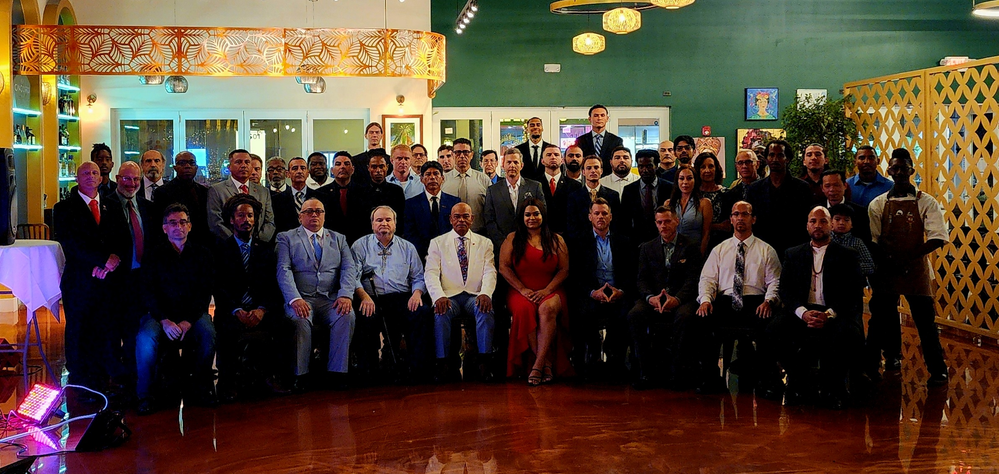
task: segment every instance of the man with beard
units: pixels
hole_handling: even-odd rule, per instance
[[[752,205],[756,221],[754,228],[755,235],[772,246],[780,256],[789,248],[804,241],[807,237],[801,230],[800,225],[807,215],[812,204],[813,196],[807,183],[788,174],[787,165],[791,148],[785,140],[773,140],[767,146],[767,159],[771,174],[765,179],[761,179],[749,186],[746,200]]]
[[[370,211],[365,189],[352,178],[356,170],[353,164],[352,159],[347,153],[339,153],[335,156],[331,173],[334,178],[331,182],[316,191],[325,198],[324,204],[328,215],[326,222],[327,227],[344,235],[348,243],[352,243],[358,238],[368,233],[367,216]]]
[[[583,160],[584,156],[581,148],[575,145],[571,145],[565,149],[565,166],[566,176],[571,179],[583,184],[585,181],[582,171]]]
[[[138,192],[142,196],[147,200],[154,201],[154,193],[156,189],[164,185],[163,175],[165,167],[165,161],[163,156],[158,150],[149,150],[141,155],[140,162],[144,178]]]
[[[116,182],[110,179],[110,174],[114,166],[114,162],[110,148],[105,143],[98,143],[93,145],[91,156],[91,161],[97,164],[101,175],[101,182],[98,188],[99,193],[103,195],[109,195],[114,192],[117,186]]]
[[[542,140],[542,135],[544,130],[542,120],[538,117],[532,117],[527,121],[526,125],[528,140],[515,147],[520,151],[523,158],[524,164],[521,176],[535,181],[544,182],[545,167],[543,160],[543,154],[545,149],[552,144]]]
[[[328,176],[328,171],[327,158],[323,153],[317,152],[313,152],[308,156],[307,161],[309,172],[309,176],[306,182],[307,186],[312,189],[317,189],[327,184]]]
[[[684,164],[692,166],[695,153],[695,143],[693,137],[686,135],[680,135],[674,139],[674,149],[675,161],[678,161],[677,165]],[[679,166],[673,166],[672,168],[661,175],[665,180],[675,183],[676,180],[675,175]]]
[[[664,177],[669,170],[673,169],[675,165],[674,146],[673,141],[665,140],[660,142],[658,148],[658,167],[656,171],[659,177]]]
[[[198,172],[198,167],[195,155],[188,151],[180,151],[174,158],[173,168],[175,173],[175,178],[156,190],[154,194],[156,225],[159,226],[159,218],[167,206],[174,203],[182,204],[189,210],[188,217],[191,222],[191,229],[187,236],[188,240],[210,249],[214,247],[214,240],[209,230],[207,210],[208,196],[208,187],[196,182],[195,178]],[[156,226],[155,234],[159,235],[163,232]]]
[[[268,187],[271,192],[273,198],[275,194],[281,193],[285,191],[287,187],[286,181],[287,175],[287,168],[283,158],[276,156],[269,159],[267,162],[266,174]]]
[[[874,198],[889,191],[893,185],[892,181],[881,174],[878,168],[880,161],[873,147],[864,145],[858,148],[855,157],[855,163],[857,174],[849,178],[847,182],[852,194],[852,202],[866,208]]]
[[[543,151],[544,177],[541,183],[545,201],[547,205],[547,213],[550,230],[563,234],[567,231],[568,207],[568,196],[574,192],[582,188],[581,184],[562,173],[562,160],[560,148],[553,144],[547,144]]]
[[[636,161],[640,179],[624,187],[621,197],[621,215],[615,218],[624,223],[619,226],[632,240],[637,245],[652,239],[658,234],[655,224],[655,209],[669,198],[673,189],[673,184],[659,176],[658,172],[661,168],[655,166],[656,152],[651,150],[639,150],[636,154]]]
[[[632,161],[631,156],[631,151],[623,145],[613,150],[611,159],[612,173],[603,177],[601,180],[602,185],[614,190],[621,194],[625,186],[638,180],[639,176],[631,172]]]

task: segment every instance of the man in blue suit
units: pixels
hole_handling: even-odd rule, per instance
[[[291,320],[294,331],[295,363],[292,391],[301,391],[305,388],[303,378],[309,371],[309,363],[312,352],[312,333],[315,326],[329,330],[329,350],[327,368],[333,388],[345,389],[349,346],[355,323],[355,314],[352,307],[352,298],[358,285],[358,274],[351,251],[343,235],[323,227],[325,220],[325,209],[321,201],[311,197],[303,203],[300,213],[301,227],[277,234],[277,278],[285,303],[285,315]]]
[[[452,229],[450,221],[451,208],[461,201],[458,197],[441,192],[441,188],[445,179],[442,165],[436,161],[428,161],[421,166],[421,181],[425,189],[422,193],[406,200],[404,215],[404,223],[403,238],[410,242],[415,246],[422,261],[426,260],[429,244],[433,238],[448,232]]]

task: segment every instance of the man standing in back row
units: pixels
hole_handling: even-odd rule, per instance
[[[613,155],[613,150],[624,144],[622,139],[605,129],[609,118],[608,110],[604,105],[596,104],[589,109],[588,115],[591,126],[591,131],[578,137],[575,144],[582,150],[584,156],[596,155],[602,159],[602,176],[608,175],[612,172],[611,159]]]
[[[275,233],[275,225],[270,193],[266,188],[249,180],[251,169],[251,158],[249,152],[243,149],[236,149],[229,153],[229,164],[230,178],[215,184],[208,191],[208,224],[211,232],[220,241],[226,240],[232,233],[223,220],[222,211],[225,200],[238,193],[249,194],[256,198],[262,205],[262,218],[258,221],[253,235],[265,242],[273,241]]]
[[[538,117],[533,117],[526,122],[528,140],[516,147],[523,157],[523,169],[521,172],[521,176],[535,181],[542,182],[544,178],[545,167],[543,158],[545,149],[553,144],[543,141],[542,136],[544,130],[542,120]]]

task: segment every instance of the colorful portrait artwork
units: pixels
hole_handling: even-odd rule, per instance
[[[725,149],[725,137],[718,137],[711,136],[707,137],[695,137],[695,157],[705,151],[711,151],[717,156],[719,164],[721,165],[723,175],[725,175],[726,158]]]
[[[778,92],[778,88],[746,88],[746,120],[761,121],[765,121],[778,120],[779,109]]]
[[[752,129],[737,129],[737,139],[738,147],[742,149],[752,149],[757,146],[764,146],[770,141],[776,139],[783,139],[785,135],[784,129],[765,129],[756,128]]]

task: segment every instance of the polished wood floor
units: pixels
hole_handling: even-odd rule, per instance
[[[838,412],[811,407],[792,407],[738,393],[708,396],[662,390],[638,391],[616,386],[555,384],[531,389],[521,382],[410,387],[381,387],[339,392],[319,392],[226,405],[217,409],[185,407],[140,418],[130,411],[125,417],[134,434],[125,445],[98,453],[72,453],[39,458],[35,473],[109,473],[150,472],[179,473],[289,472],[378,473],[538,473],[542,472],[651,473],[813,472],[966,473],[999,472],[999,415],[997,403],[999,353],[947,338],[944,342],[953,376],[949,387],[928,390],[922,382],[928,377],[915,344],[915,330],[906,327],[903,340],[906,359],[902,373],[886,377],[874,402]],[[21,439],[29,452],[42,454],[75,445],[87,422],[76,422],[50,439]],[[41,318],[46,347],[56,370],[62,371],[62,326],[47,315]],[[8,413],[23,396],[19,377],[0,377],[0,408]],[[0,324],[0,337],[23,338],[23,311],[17,324]],[[0,449],[0,464],[12,463],[19,447]],[[78,406],[70,401],[72,414],[92,412],[94,407]]]

